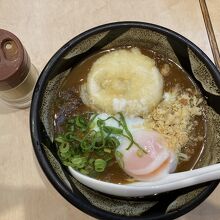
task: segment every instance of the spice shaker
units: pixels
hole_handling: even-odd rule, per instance
[[[21,108],[25,108],[30,106],[32,95],[33,90],[38,77],[38,73],[36,69],[30,60],[29,56],[27,52],[18,38],[13,34],[6,30],[0,29],[0,100],[6,104],[12,107]]]

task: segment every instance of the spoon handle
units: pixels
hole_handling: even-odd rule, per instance
[[[177,173],[170,174],[168,175],[164,178],[160,180],[151,182],[140,182],[132,184],[133,185],[141,187],[147,187],[149,186],[152,190],[153,188],[157,189],[157,192],[163,192],[182,188],[206,182],[213,180],[220,179],[220,164],[216,164],[212,165],[209,165],[209,166],[193,170]]]

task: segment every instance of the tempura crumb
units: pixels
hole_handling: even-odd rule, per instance
[[[182,92],[180,88],[176,87],[173,91],[164,95],[164,99],[145,119],[145,127],[155,130],[160,133],[164,136],[168,143],[168,147],[175,151],[176,153],[180,152],[182,147],[185,146],[188,141],[190,141],[190,133],[195,126],[197,122],[193,118],[202,114],[202,109],[199,105],[202,103],[203,99],[195,95],[194,96],[187,92]],[[203,137],[199,137],[200,141]]]

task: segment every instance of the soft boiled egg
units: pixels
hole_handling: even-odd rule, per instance
[[[168,149],[166,142],[162,136],[158,133],[154,131],[149,131],[142,129],[140,130],[136,130],[132,132],[133,138],[135,142],[140,146],[138,147],[134,144],[128,149],[129,144],[129,140],[125,138],[120,140],[120,146],[116,150],[116,157],[122,169],[128,174],[132,177],[137,180],[143,181],[154,180],[161,178],[169,173],[173,172],[176,168],[177,163],[176,159],[175,154]]]
[[[130,176],[137,180],[143,181],[156,180],[172,172],[176,169],[177,164],[177,160],[174,152],[169,149],[166,141],[162,135],[155,131],[145,129],[144,124],[144,120],[139,117],[125,117],[126,124],[133,137],[134,143],[129,147],[131,140],[130,140],[122,135],[113,135],[118,139],[120,143],[115,152],[116,159],[123,170]],[[122,128],[116,120],[115,120],[109,115],[105,113],[97,114],[92,126],[94,130],[98,131],[99,129],[96,122],[99,120],[97,119],[105,120],[106,125],[118,128]],[[120,119],[116,114],[115,118]]]

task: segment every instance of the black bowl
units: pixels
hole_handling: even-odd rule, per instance
[[[50,60],[42,72],[39,78],[34,91],[31,108],[30,121],[31,135],[35,153],[40,165],[47,177],[60,194],[72,204],[84,212],[99,219],[134,219],[174,219],[188,212],[197,206],[211,194],[218,184],[218,180],[199,185],[165,193],[141,198],[118,198],[100,193],[90,189],[81,184],[71,176],[67,170],[62,166],[56,154],[56,150],[53,143],[53,103],[60,85],[70,69],[91,54],[101,49],[129,45],[146,47],[154,50],[173,60],[185,69],[198,86],[206,99],[209,106],[216,112],[220,113],[219,98],[217,92],[220,87],[220,74],[214,65],[206,55],[194,44],[182,36],[166,28],[151,24],[139,22],[119,22],[104,25],[94,28],[83,33],[74,38],[64,45]],[[220,151],[220,147],[216,145],[214,146],[208,146],[197,165],[199,167],[218,162],[217,158],[212,155],[217,151]]]

